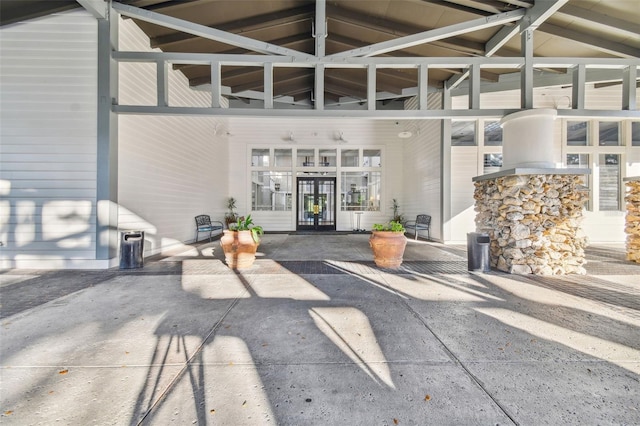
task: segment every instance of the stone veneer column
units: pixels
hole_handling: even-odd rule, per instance
[[[626,220],[625,231],[627,235],[626,242],[626,259],[640,264],[640,177],[631,177],[624,179],[627,189],[625,198],[626,204]]]
[[[575,169],[514,169],[475,178],[476,231],[490,234],[490,256],[491,266],[503,271],[515,274],[556,275],[573,274],[585,274],[584,264],[586,263],[584,249],[588,241],[581,228],[584,204],[588,199],[588,191],[582,184],[581,175],[586,172],[581,169],[578,175]]]

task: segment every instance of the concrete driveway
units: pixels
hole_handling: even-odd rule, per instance
[[[555,425],[640,425],[640,266],[625,261],[621,247],[592,246],[588,251],[588,276],[548,277],[513,276],[495,271],[484,274],[467,272],[465,248],[409,239],[403,267],[395,271],[376,268],[368,244],[368,235],[301,235],[269,234],[264,236],[257,262],[250,270],[232,271],[224,265],[218,241],[186,247],[182,251],[147,259],[143,269],[94,271],[4,271],[0,274],[1,318],[1,423],[8,425],[136,425],[277,425]]]

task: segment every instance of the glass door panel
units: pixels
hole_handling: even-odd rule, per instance
[[[335,230],[336,200],[336,194],[335,190],[336,178],[316,177],[304,177],[298,179],[298,193],[297,226],[297,230]]]

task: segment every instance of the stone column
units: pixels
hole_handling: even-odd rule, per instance
[[[626,204],[626,220],[625,231],[627,235],[626,242],[626,259],[640,264],[640,177],[630,177],[624,179],[626,186],[626,194],[625,198]]]
[[[559,275],[568,274],[584,274],[586,237],[581,229],[583,207],[588,198],[588,190],[582,184],[581,175],[590,174],[590,169],[556,169],[557,160],[554,156],[554,121],[557,114],[556,110],[534,109],[517,112],[501,119],[503,129],[503,169],[497,173],[475,177],[476,231],[488,233],[490,237],[490,256],[491,266],[503,271],[515,274]]]
[[[588,199],[588,190],[582,184],[581,175],[589,172],[583,170],[577,175],[575,169],[526,169],[522,168],[503,171],[474,178],[475,190],[476,230],[490,235],[490,259],[492,267],[513,274],[558,275],[571,274],[585,274],[584,264],[586,263],[584,249],[587,243],[587,239],[581,228],[584,204]]]

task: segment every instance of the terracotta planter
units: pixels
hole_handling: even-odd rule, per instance
[[[399,268],[403,260],[403,254],[407,243],[407,239],[402,232],[382,231],[372,231],[372,233],[369,241],[374,255],[374,261],[378,267],[387,268]]]
[[[228,266],[232,268],[244,268],[252,266],[255,260],[255,255],[259,244],[253,238],[251,231],[240,231],[224,230],[220,242],[225,254],[225,260]]]

